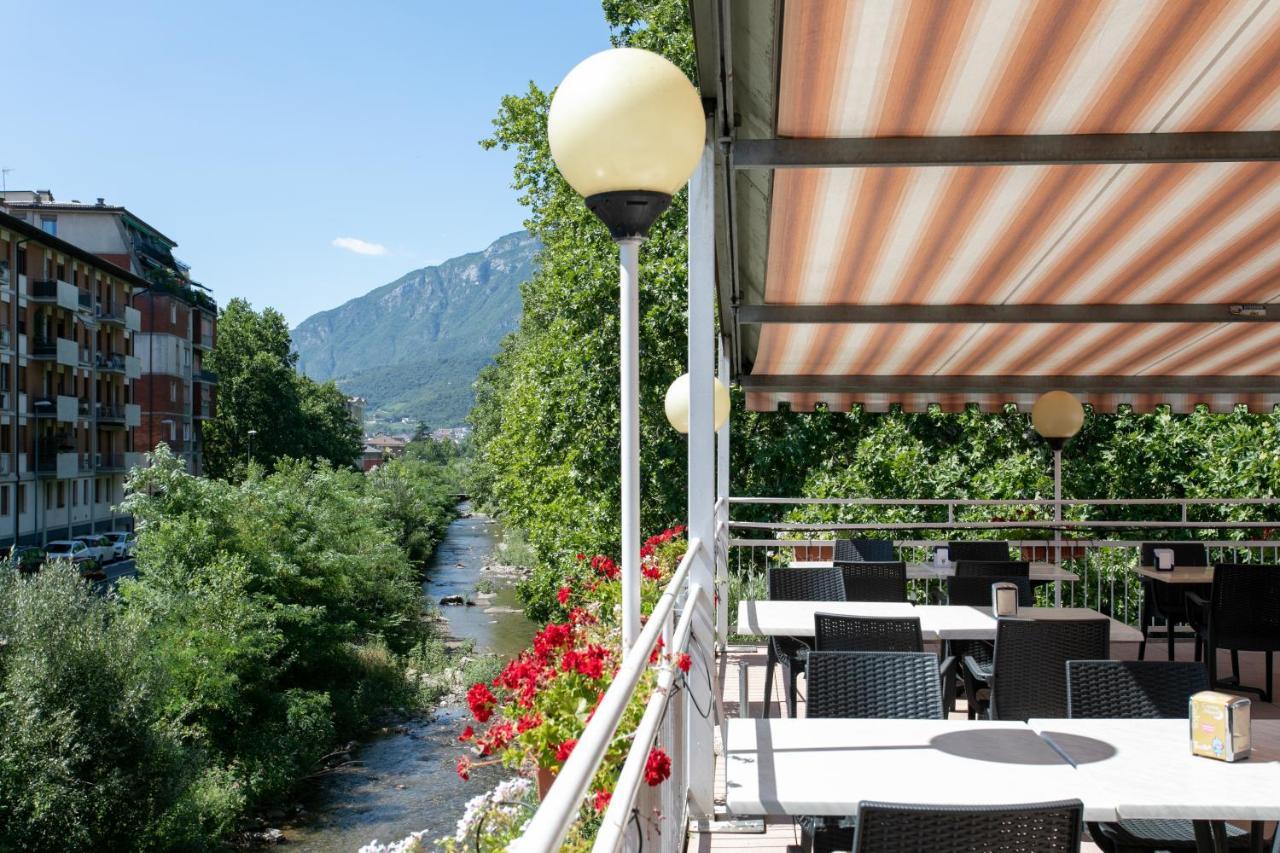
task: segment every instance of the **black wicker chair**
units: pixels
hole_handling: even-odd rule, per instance
[[[1126,719],[1187,718],[1189,696],[1209,687],[1209,676],[1204,664],[1196,662],[1088,660],[1067,661],[1068,714],[1073,718],[1122,718]],[[1088,825],[1093,841],[1106,853],[1144,853],[1157,850],[1192,851],[1197,849],[1194,826],[1190,820],[1162,819],[1158,820],[1125,820],[1115,823]],[[1249,832],[1227,825],[1230,848],[1243,849],[1248,846]]]
[[[968,561],[1003,562],[1011,560],[1009,544],[1004,541],[949,541],[948,546],[949,559],[953,562]]]
[[[851,616],[817,613],[815,617],[815,651],[923,652],[922,632],[919,617],[888,618]]]
[[[870,601],[903,602],[907,601],[907,587],[906,566],[904,562],[862,562],[837,560],[834,565],[841,570],[847,601]]]
[[[1067,686],[1068,716],[1074,718],[1186,718],[1188,714],[1188,700],[1194,693],[1210,688],[1207,668],[1200,662],[1173,661],[1069,660],[1067,664]]]
[[[845,601],[842,573],[836,568],[775,568],[769,570],[768,576],[770,600],[811,601]],[[764,716],[768,717],[770,712],[774,667],[781,664],[783,668],[787,714],[790,718],[795,716],[798,674],[805,671],[805,660],[809,651],[809,644],[792,637],[770,637],[764,685]]]
[[[1144,637],[1139,645],[1139,660],[1145,659],[1146,644],[1149,632],[1156,617],[1166,622],[1167,656],[1170,661],[1175,659],[1175,625],[1187,622],[1185,594],[1194,593],[1207,598],[1209,594],[1209,585],[1168,584],[1143,577],[1141,581],[1143,592],[1143,602],[1140,614],[1140,629]],[[1155,564],[1154,550],[1158,548],[1170,548],[1173,552],[1175,566],[1208,566],[1207,550],[1201,542],[1146,542],[1141,545],[1139,565],[1150,566]]]
[[[855,853],[907,853],[911,851],[929,851],[933,853],[982,853],[989,850],[1004,853],[1068,853],[1080,850],[1083,806],[1079,800],[997,806],[938,806],[865,802],[859,803],[854,848]]]
[[[806,718],[854,718],[943,719],[938,660],[929,652],[877,652],[815,651],[809,654],[807,678]]]
[[[1028,577],[1006,576],[954,576],[946,579],[946,591],[945,602],[952,605],[990,608],[992,601],[992,585],[999,582],[1011,583],[1018,587],[1019,607],[1030,607],[1034,606],[1034,594]],[[951,640],[946,643],[945,654],[948,660],[961,661],[967,657],[971,658],[986,670],[990,669],[994,647],[993,642],[981,640]],[[962,680],[958,686],[964,690],[970,719],[974,718],[978,697],[969,693],[970,682]],[[948,697],[948,708],[955,706],[952,700],[955,693],[954,686]]]
[[[1025,561],[967,560],[955,561],[954,577],[1010,576],[1014,577],[1029,578],[1030,572],[1030,563]]]
[[[1233,689],[1259,693],[1263,702],[1271,702],[1273,695],[1273,654],[1280,649],[1280,572],[1280,566],[1253,564],[1222,564],[1216,566],[1209,600],[1191,591],[1186,596],[1191,621],[1197,626],[1197,646],[1204,645],[1210,681],[1213,686],[1227,686]],[[1264,652],[1265,658],[1265,690],[1240,684],[1238,651]],[[1220,648],[1231,651],[1232,676],[1220,680],[1217,676],[1217,652]]]
[[[1109,658],[1110,622],[1105,619],[1059,620],[1011,619],[998,619],[997,635],[992,663],[989,669],[972,657],[965,657],[962,668],[968,697],[972,697],[971,714],[977,711],[979,690],[988,690],[987,715],[993,720],[1024,720],[1032,718],[1064,718],[1067,712],[1066,677],[1065,662],[1071,660],[1096,660]]]
[[[834,651],[816,650],[809,655],[806,718],[860,718],[945,719],[937,658],[933,654],[919,651]],[[803,831],[802,850],[811,848],[817,853],[851,849],[853,834],[852,821],[805,816],[800,820]],[[918,639],[919,619],[879,621],[912,622]],[[899,625],[902,639],[911,632],[905,626]]]
[[[892,540],[882,539],[836,539],[834,543],[834,562],[891,562],[896,559]]]

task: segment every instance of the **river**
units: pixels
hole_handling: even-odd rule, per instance
[[[353,757],[358,763],[326,775],[302,801],[308,813],[304,821],[283,827],[291,849],[315,853],[353,853],[374,839],[386,843],[399,840],[416,831],[427,830],[430,839],[451,835],[468,799],[486,791],[510,773],[498,767],[474,770],[470,782],[460,782],[454,765],[462,750],[456,740],[466,708],[450,705],[429,719],[408,720],[389,734],[366,742]],[[477,584],[489,574],[482,570],[496,551],[500,527],[492,520],[479,514],[456,519],[449,527],[428,568],[423,593],[431,603],[455,594],[474,599]],[[535,628],[522,614],[512,586],[499,580],[494,598],[483,598],[477,607],[441,607],[453,637],[474,640],[477,650],[509,657],[528,645]]]

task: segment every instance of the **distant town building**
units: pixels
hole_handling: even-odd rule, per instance
[[[408,443],[405,439],[386,435],[380,435],[366,439],[361,458],[361,469],[367,471],[382,464],[385,460],[402,456]]]
[[[456,443],[460,443],[464,441],[471,432],[471,427],[465,427],[445,428],[437,429],[431,432],[431,439],[438,441],[443,441],[447,440]]]
[[[359,396],[352,396],[347,398],[346,405],[349,416],[354,423],[363,430],[367,403],[367,399]]]
[[[0,203],[13,214],[50,235],[63,239],[128,271],[144,281],[144,285],[134,288],[131,305],[141,314],[141,329],[133,344],[142,371],[136,386],[136,400],[143,410],[137,437],[139,449],[151,451],[159,442],[166,442],[175,454],[185,459],[189,471],[198,474],[203,472],[203,422],[215,414],[217,377],[204,368],[204,356],[215,345],[218,307],[208,291],[190,278],[189,267],[172,255],[177,243],[124,207],[108,204],[100,197],[93,203],[57,202],[48,190],[0,192]]]
[[[140,313],[131,305],[135,293],[150,286],[148,280],[53,234],[62,231],[61,210],[10,215],[0,202],[0,545],[34,544],[128,526],[129,520],[112,509],[123,499],[126,471],[143,461],[136,436],[143,417],[136,396],[142,368],[136,350],[142,325]]]

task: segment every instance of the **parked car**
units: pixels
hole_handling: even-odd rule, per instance
[[[97,534],[74,537],[84,543],[101,567],[115,559],[115,554],[113,544],[106,536]]]
[[[61,560],[69,561],[78,568],[83,576],[90,577],[102,574],[98,560],[94,551],[82,541],[78,539],[60,540],[48,543],[45,548],[46,554],[46,562]]]
[[[39,571],[46,559],[46,553],[44,549],[33,546],[14,546],[10,549],[9,558],[10,565],[23,574],[32,574]]]
[[[136,535],[127,531],[113,531],[102,535],[111,542],[115,559],[125,559],[133,556],[136,545]]]

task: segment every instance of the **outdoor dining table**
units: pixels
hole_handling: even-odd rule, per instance
[[[810,637],[815,635],[814,616],[818,613],[875,618],[919,617],[923,640],[995,640],[998,622],[989,608],[953,605],[918,605],[902,602],[776,601],[739,601],[737,633],[747,635]],[[1092,609],[1065,607],[1019,608],[1018,618],[1047,620],[1106,619],[1110,622],[1110,643],[1135,643],[1143,641],[1141,631]]]
[[[1138,575],[1160,582],[1174,584],[1212,584],[1214,571],[1212,566],[1178,566],[1170,570],[1159,570],[1154,566],[1137,566],[1135,571]]]
[[[1178,817],[1196,820],[1201,851],[1215,850],[1223,837],[1220,821],[1280,820],[1280,767],[1273,744],[1280,743],[1280,720],[1254,720],[1254,740],[1268,742],[1249,760],[1229,764],[1189,755],[1187,720],[1038,720],[1031,723],[951,720],[843,719],[729,719],[724,732],[726,807],[732,815],[854,816],[860,801],[979,806],[1080,799],[1086,821],[1109,822],[1128,817]]]
[[[1029,566],[1029,579],[1035,583],[1055,581],[1072,582],[1079,580],[1078,574],[1067,570],[1056,564],[1048,562],[1032,562]],[[940,580],[955,576],[955,563],[940,566],[929,562],[910,562],[905,564],[907,578],[911,580]],[[830,568],[835,564],[831,561],[793,561],[788,565],[793,568]]]

